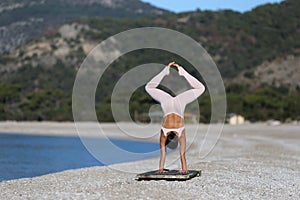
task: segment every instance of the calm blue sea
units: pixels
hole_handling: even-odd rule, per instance
[[[10,180],[27,177],[32,177],[55,172],[72,169],[95,166],[102,166],[104,165],[93,157],[86,149],[78,137],[43,136],[18,134],[10,134],[0,133],[0,181]],[[133,141],[113,139],[109,139],[120,148],[130,152],[143,154],[141,153],[155,152],[150,155],[145,155],[144,159],[151,156],[158,156],[159,144],[157,143]],[[125,158],[119,159],[117,155],[112,154],[110,164],[124,162],[133,161],[132,158]],[[90,139],[99,142],[104,139]]]

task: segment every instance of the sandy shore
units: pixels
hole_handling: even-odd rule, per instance
[[[158,157],[135,162],[118,164],[107,167],[93,167],[73,170],[69,170],[37,177],[0,182],[0,199],[180,199],[284,199],[300,199],[300,126],[290,125],[271,126],[260,124],[250,124],[252,125],[233,126],[225,125],[220,138],[211,153],[203,158],[199,156],[199,151],[207,129],[208,125],[200,125],[196,136],[191,134],[196,127],[192,125],[187,125],[186,129],[189,148],[187,154],[189,169],[202,169],[202,176],[185,182],[149,181],[143,181],[139,182],[134,180],[136,173],[129,173],[124,171],[145,171],[150,168],[155,169],[158,163]],[[78,136],[73,123],[64,123],[46,122],[42,123],[32,122],[1,122],[0,127],[0,132],[13,133],[44,134],[70,136]],[[103,129],[112,137],[130,139],[135,137],[121,133],[116,124],[104,124]],[[99,137],[97,126],[93,123],[83,123],[82,125],[87,131],[82,134],[88,137]],[[177,152],[168,155],[167,164],[169,168],[178,169],[180,165]],[[150,126],[144,134],[149,134],[153,131],[159,130],[159,124]],[[157,134],[150,137],[152,141],[158,140]],[[133,126],[129,124],[124,124],[129,131]],[[208,141],[215,138],[207,137]]]

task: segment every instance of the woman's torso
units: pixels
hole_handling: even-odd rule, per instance
[[[171,113],[167,115],[164,118],[163,127],[166,128],[176,128],[183,127],[184,125],[184,119],[180,116],[179,115],[174,113]]]

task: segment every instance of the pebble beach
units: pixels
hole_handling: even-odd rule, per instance
[[[36,177],[19,179],[0,182],[0,199],[296,199],[300,199],[300,125],[286,125],[270,126],[266,124],[224,125],[222,132],[212,150],[206,156],[201,156],[199,152],[204,138],[209,141],[215,139],[204,136],[209,125],[199,125],[187,124],[186,129],[188,149],[186,154],[189,169],[202,170],[201,176],[187,181],[135,181],[136,173],[144,172],[150,169],[155,170],[158,165],[159,157],[131,162],[115,164],[110,166],[100,166],[68,170]],[[0,133],[13,133],[47,135],[78,136],[74,123],[68,122],[0,122]],[[116,125],[112,123],[107,123],[102,125],[112,138],[132,139],[132,136],[122,134]],[[169,169],[180,169],[180,162],[177,151],[167,155],[167,160],[166,164]],[[81,123],[87,130],[85,137],[102,137],[97,134],[96,123]],[[149,132],[154,130],[159,131],[160,124],[154,124],[148,127]],[[197,125],[197,135],[190,136],[189,133],[194,131]],[[158,134],[149,139],[158,142]],[[133,127],[130,123],[123,123],[127,128]]]

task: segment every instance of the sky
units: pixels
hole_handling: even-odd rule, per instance
[[[241,12],[249,11],[257,6],[262,5],[268,3],[278,3],[283,1],[281,0],[141,0],[141,1],[149,3],[157,7],[166,9],[175,12],[194,11],[198,8],[201,10],[212,10],[217,11],[215,10],[229,9]]]

